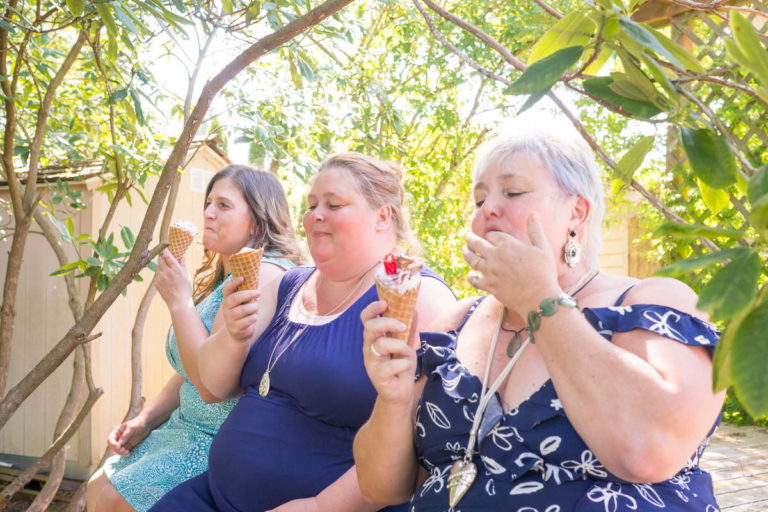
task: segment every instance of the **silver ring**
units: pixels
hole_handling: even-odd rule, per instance
[[[483,259],[483,257],[479,255],[476,255],[475,257],[470,264],[470,265],[473,269],[477,269],[477,267],[479,264]]]
[[[369,347],[372,354],[377,357],[382,357],[382,355],[375,347],[375,342],[372,342]]]
[[[474,287],[477,288],[477,282],[479,279],[479,275],[477,274],[470,274],[468,278],[469,283]]]

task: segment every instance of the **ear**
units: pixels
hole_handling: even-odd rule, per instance
[[[391,225],[392,221],[392,209],[390,205],[384,205],[377,209],[376,214],[376,231],[384,231],[388,229]]]
[[[580,233],[585,225],[591,211],[591,203],[583,197],[576,195],[571,210],[571,217],[569,225],[569,228]]]

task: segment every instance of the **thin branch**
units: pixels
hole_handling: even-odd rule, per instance
[[[726,3],[731,0],[714,0],[710,2],[706,3],[702,3],[691,0],[671,0],[671,3],[679,5],[695,10],[706,11],[716,9],[720,7]]]
[[[29,165],[26,188],[23,201],[24,208],[28,214],[32,214],[35,188],[39,166],[40,154],[47,128],[47,124],[50,113],[51,104],[58,88],[74,63],[86,39],[88,28],[82,27],[77,39],[55,75],[48,85],[43,101],[39,109],[36,128],[33,140],[30,146]]]
[[[547,12],[551,15],[560,20],[563,16],[558,10],[548,4],[543,0],[535,0],[535,2]]]
[[[480,29],[474,25],[452,14],[436,4],[431,0],[422,0],[429,8],[448,21],[478,38],[504,58],[507,62],[520,71],[524,71],[528,68],[523,62],[518,59],[505,47],[500,43]]]
[[[736,90],[745,94],[759,101],[768,107],[768,103],[751,88],[745,85],[713,77],[705,74],[687,77],[684,77],[676,79],[671,79],[670,81],[675,84],[679,84],[696,81],[711,83]]]
[[[41,457],[20,474],[0,492],[0,507],[4,507],[8,503],[15,493],[22,489],[39,471],[49,463],[55,453],[60,451],[76,432],[89,413],[96,401],[101,395],[104,392],[100,389],[95,392],[91,393],[75,419],[62,434],[55,440]]]

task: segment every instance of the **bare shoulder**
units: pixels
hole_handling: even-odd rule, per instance
[[[477,299],[477,297],[469,297],[453,303],[450,307],[446,309],[428,325],[428,331],[440,332],[444,332],[452,330],[458,326]]]
[[[671,307],[706,321],[709,316],[695,308],[699,298],[694,291],[686,284],[676,279],[665,277],[651,277],[642,280],[629,292],[624,302],[626,304],[651,304]]]
[[[447,309],[451,309],[456,302],[456,299],[453,293],[445,283],[437,279],[429,277],[422,278],[417,303],[417,310],[419,317],[419,326],[420,330],[429,325]]]

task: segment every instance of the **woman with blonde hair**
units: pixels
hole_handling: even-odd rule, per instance
[[[236,281],[225,287],[224,314],[228,330],[208,340],[201,351],[200,372],[207,389],[223,399],[244,393],[212,443],[208,472],[179,486],[158,503],[152,511],[293,511],[363,512],[381,508],[366,502],[359,491],[352,455],[352,442],[356,431],[369,416],[376,394],[365,373],[361,350],[360,310],[377,299],[373,270],[389,252],[414,248],[404,211],[401,172],[394,164],[356,153],[331,155],[320,166],[311,183],[303,224],[314,265],[292,269],[274,289],[257,292],[233,292]],[[425,268],[417,303],[418,324],[422,327],[455,302],[452,292],[434,272]],[[275,315],[261,306],[267,300],[277,302]]]
[[[145,511],[176,485],[206,470],[208,449],[214,434],[236,403],[235,399],[220,402],[202,383],[198,369],[198,350],[209,334],[225,327],[220,308],[223,299],[222,290],[229,278],[229,257],[244,247],[264,248],[260,277],[260,287],[267,287],[287,270],[302,261],[290,219],[286,198],[280,183],[273,174],[246,165],[229,165],[215,175],[208,184],[205,196],[203,244],[205,248],[204,263],[196,273],[194,287],[182,261],[176,261],[168,249],[161,254],[155,284],[170,312],[173,324],[166,339],[167,356],[175,372],[159,395],[135,417],[115,427],[106,441],[115,454],[89,481],[87,491],[89,512]],[[264,303],[263,308],[268,311],[275,304]]]

